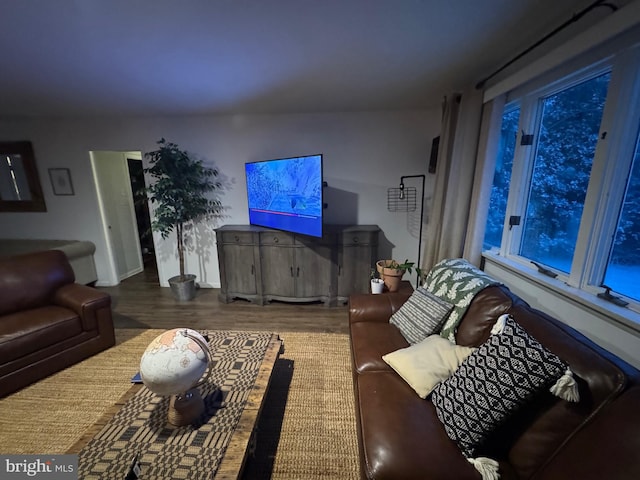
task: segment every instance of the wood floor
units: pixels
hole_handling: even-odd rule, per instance
[[[320,304],[291,304],[276,302],[263,306],[255,305],[243,300],[237,300],[227,305],[218,301],[219,289],[200,289],[195,299],[188,302],[179,302],[174,299],[169,288],[161,288],[159,284],[157,271],[153,263],[147,263],[143,272],[125,280],[115,287],[102,287],[98,289],[111,294],[114,324],[116,328],[150,328],[167,329],[179,327],[198,329],[237,330],[268,330],[276,333],[284,331],[339,333],[348,333],[348,310],[346,306],[332,307],[327,308]]]

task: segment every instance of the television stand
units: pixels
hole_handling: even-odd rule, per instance
[[[377,258],[378,234],[380,230],[377,225],[324,225],[323,237],[319,238],[250,225],[227,225],[216,229],[217,246],[221,285],[220,302],[228,303],[237,298],[246,299],[261,306],[274,300],[288,302],[323,302],[325,306],[334,306],[347,302],[351,294],[369,292],[370,272]]]

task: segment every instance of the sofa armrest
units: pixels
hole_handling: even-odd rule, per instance
[[[65,285],[56,291],[54,297],[53,302],[57,305],[71,309],[80,316],[84,331],[96,330],[98,327],[98,312],[103,309],[110,309],[111,303],[111,296],[103,292],[87,286],[73,283]]]
[[[364,322],[377,322],[384,323],[388,322],[390,318],[406,301],[411,295],[411,293],[406,292],[399,293],[371,294],[358,294],[349,296],[349,323]]]
[[[542,470],[536,474],[536,478],[547,479],[569,478],[618,480],[640,478],[640,461],[637,454],[640,449],[640,437],[638,433],[640,426],[640,388],[636,386],[626,391],[593,418],[591,422],[574,436]]]

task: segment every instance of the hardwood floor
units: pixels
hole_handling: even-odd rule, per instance
[[[125,280],[115,287],[102,287],[98,289],[111,294],[114,324],[116,328],[150,328],[167,329],[179,327],[187,327],[196,329],[237,330],[266,330],[275,332],[290,331],[341,333],[348,333],[348,310],[346,306],[326,308],[321,304],[291,304],[276,302],[263,306],[255,305],[243,300],[237,300],[227,305],[218,301],[219,289],[200,289],[195,299],[188,302],[179,302],[174,299],[169,288],[161,288],[159,284],[157,271],[153,263],[147,263],[143,272]]]

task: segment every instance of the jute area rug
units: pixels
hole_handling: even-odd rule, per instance
[[[348,336],[339,334],[316,334],[293,332],[278,332],[285,343],[285,352],[277,362],[259,426],[257,450],[246,466],[244,478],[249,479],[358,479],[358,457]],[[116,346],[9,396],[0,400],[0,454],[21,454],[66,453],[130,388],[129,378],[137,371],[140,356],[149,343],[162,330],[118,329]]]

